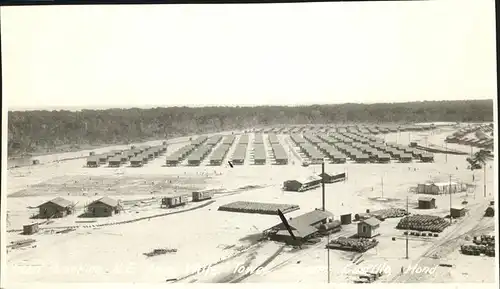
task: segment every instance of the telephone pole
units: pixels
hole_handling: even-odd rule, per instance
[[[449,180],[449,188],[450,204],[450,224],[452,224],[452,198],[451,181],[451,177],[452,177],[450,173]]]
[[[409,234],[408,229],[409,225],[407,225],[406,230],[406,259],[408,259],[409,258],[408,253],[408,247],[409,249],[408,243],[409,239],[408,241],[408,236]],[[406,203],[406,216],[410,215],[409,214],[409,211],[408,196],[407,194]]]
[[[382,195],[382,199],[384,196],[384,190],[383,175],[381,178],[381,189],[382,193],[381,191]]]
[[[322,210],[325,211],[325,164],[323,160],[322,165]],[[329,240],[329,233],[327,233],[327,282],[330,283],[330,249],[328,248]]]
[[[484,177],[483,184],[484,182],[483,187],[483,194],[485,198],[486,196],[486,162],[483,164],[484,168]]]

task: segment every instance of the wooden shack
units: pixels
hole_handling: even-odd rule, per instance
[[[74,204],[68,200],[61,197],[56,197],[58,198],[53,199],[38,206],[39,212],[38,218],[61,218],[65,216],[74,212]]]
[[[196,192],[192,192],[192,199],[194,202],[206,200],[211,199],[213,196],[213,191],[194,191]]]
[[[109,197],[106,196],[94,201],[88,205],[86,207],[86,211],[90,217],[108,217],[120,212],[121,208],[121,207],[118,201]]]
[[[162,198],[161,208],[162,207],[171,208],[184,205],[188,203],[189,200],[187,195],[178,195],[174,196],[170,196]]]
[[[451,217],[454,218],[459,218],[465,216],[466,212],[466,209],[463,207],[452,207],[450,210]]]
[[[418,208],[421,209],[433,209],[436,207],[435,203],[436,199],[431,197],[420,197],[418,200]]]
[[[378,230],[380,226],[381,221],[376,218],[372,217],[371,218],[364,220],[360,221],[358,224],[357,235],[358,237],[367,238],[372,238],[378,235],[379,235]]]
[[[33,224],[24,225],[23,228],[23,234],[26,235],[31,235],[37,233],[39,230],[39,224],[37,223],[31,223]]]

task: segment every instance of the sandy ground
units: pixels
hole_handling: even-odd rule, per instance
[[[289,146],[287,136],[280,136],[280,140],[292,159],[288,166],[263,165],[257,167],[247,160],[244,165],[231,168],[225,163],[221,166],[179,167],[164,167],[164,156],[157,159],[141,168],[86,168],[82,159],[11,169],[8,173],[8,230],[20,230],[37,210],[29,209],[59,195],[77,203],[77,214],[42,225],[40,233],[28,237],[36,240],[36,247],[12,250],[7,255],[7,282],[164,282],[168,279],[177,278],[179,282],[327,282],[327,265],[326,237],[318,244],[307,246],[298,251],[278,243],[267,241],[257,243],[258,233],[280,222],[279,217],[216,211],[219,206],[238,200],[297,204],[302,209],[288,214],[293,217],[321,207],[321,188],[301,193],[285,192],[280,190],[283,181],[322,172],[320,166],[302,167],[294,149]],[[471,235],[494,231],[494,219],[481,218],[489,202],[494,199],[493,188],[494,173],[490,162],[487,167],[485,196],[483,192],[483,172],[475,172],[476,190],[453,195],[452,203],[457,205],[467,198],[470,211],[467,217],[449,227],[437,238],[428,239],[413,237],[409,242],[409,259],[405,259],[405,240],[401,231],[394,229],[399,219],[387,219],[381,226],[380,245],[360,256],[361,264],[355,265],[352,260],[358,254],[330,250],[331,282],[352,282],[356,271],[374,267],[389,268],[379,282],[494,282],[494,258],[461,255],[457,250],[466,235]],[[418,196],[408,193],[409,188],[426,181],[448,181],[451,173],[453,181],[472,182],[472,172],[467,170],[466,156],[436,155],[434,164],[417,163],[403,164],[394,162],[389,164],[326,164],[326,172],[346,171],[348,175],[347,182],[326,185],[326,208],[336,216],[345,212],[359,213],[389,207],[405,207],[408,195],[411,213],[423,213],[415,208]],[[85,204],[104,195],[123,200],[126,211],[111,218],[83,219],[77,217]],[[180,192],[189,192],[204,188],[221,188],[221,193],[214,196],[213,202],[194,203],[175,209],[160,209],[159,204],[162,196]],[[432,266],[444,261],[454,264],[452,268],[438,266],[434,274],[400,274],[401,267],[407,268],[417,263]],[[402,133],[385,135],[386,140],[403,143],[424,138],[424,133]],[[424,212],[443,216],[447,214],[450,203],[449,196],[438,196],[436,202],[438,208]],[[177,249],[177,252],[149,258],[142,253],[164,247]],[[453,130],[446,130],[428,135],[427,141],[438,144]],[[349,236],[356,232],[356,224],[343,227],[342,231],[330,237]],[[7,242],[27,238],[16,231],[8,233]],[[79,227],[74,231],[64,234],[53,234],[64,227]],[[170,153],[186,143],[179,142],[168,147]],[[198,274],[191,274],[197,270],[214,263],[219,263]],[[229,161],[238,139],[237,138],[227,157]],[[146,217],[169,213],[177,213],[149,219]],[[137,222],[119,223],[140,218],[145,218]],[[254,145],[250,144],[248,150],[249,158]],[[387,201],[376,201],[382,194]],[[261,271],[251,272],[260,266],[264,266]],[[433,259],[432,255],[439,255],[439,259]]]

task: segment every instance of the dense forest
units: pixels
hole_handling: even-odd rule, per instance
[[[477,122],[493,120],[493,100],[476,100],[474,101],[444,101],[380,104],[351,104],[329,105],[295,106],[225,107],[176,107],[141,109],[136,108],[121,109],[67,111],[10,111],[8,115],[8,136],[9,156],[14,156],[53,151],[63,147],[76,149],[82,146],[95,146],[109,144],[125,144],[153,139],[161,139],[193,134],[280,124],[369,123],[376,124],[389,123],[436,122]]]

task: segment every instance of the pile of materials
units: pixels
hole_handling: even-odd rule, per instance
[[[177,252],[177,249],[155,249],[152,251],[147,253],[143,253],[145,256],[150,257],[156,256],[159,255],[163,255],[169,253],[173,253]]]
[[[389,208],[387,209],[383,209],[379,210],[369,213],[371,215],[382,221],[388,218],[397,218],[402,217],[407,215],[406,211],[405,209],[395,208]]]
[[[462,245],[461,250],[462,254],[467,255],[479,256],[483,254],[490,257],[495,257],[495,237],[492,235],[482,235],[479,237],[474,237],[473,241],[474,245]]]
[[[332,249],[348,251],[353,251],[362,253],[378,245],[378,241],[374,239],[356,238],[352,238],[340,237],[331,241],[327,246],[327,248]]]
[[[449,226],[449,222],[443,218],[437,216],[425,215],[411,215],[404,218],[400,220],[400,221],[396,227],[398,229],[406,229],[419,231],[442,232],[445,228]]]
[[[293,211],[301,209],[298,205],[286,204],[264,203],[255,202],[239,201],[236,202],[230,203],[219,207],[219,211],[237,212],[244,213],[249,213],[269,215],[278,215],[278,208],[283,214]]]

